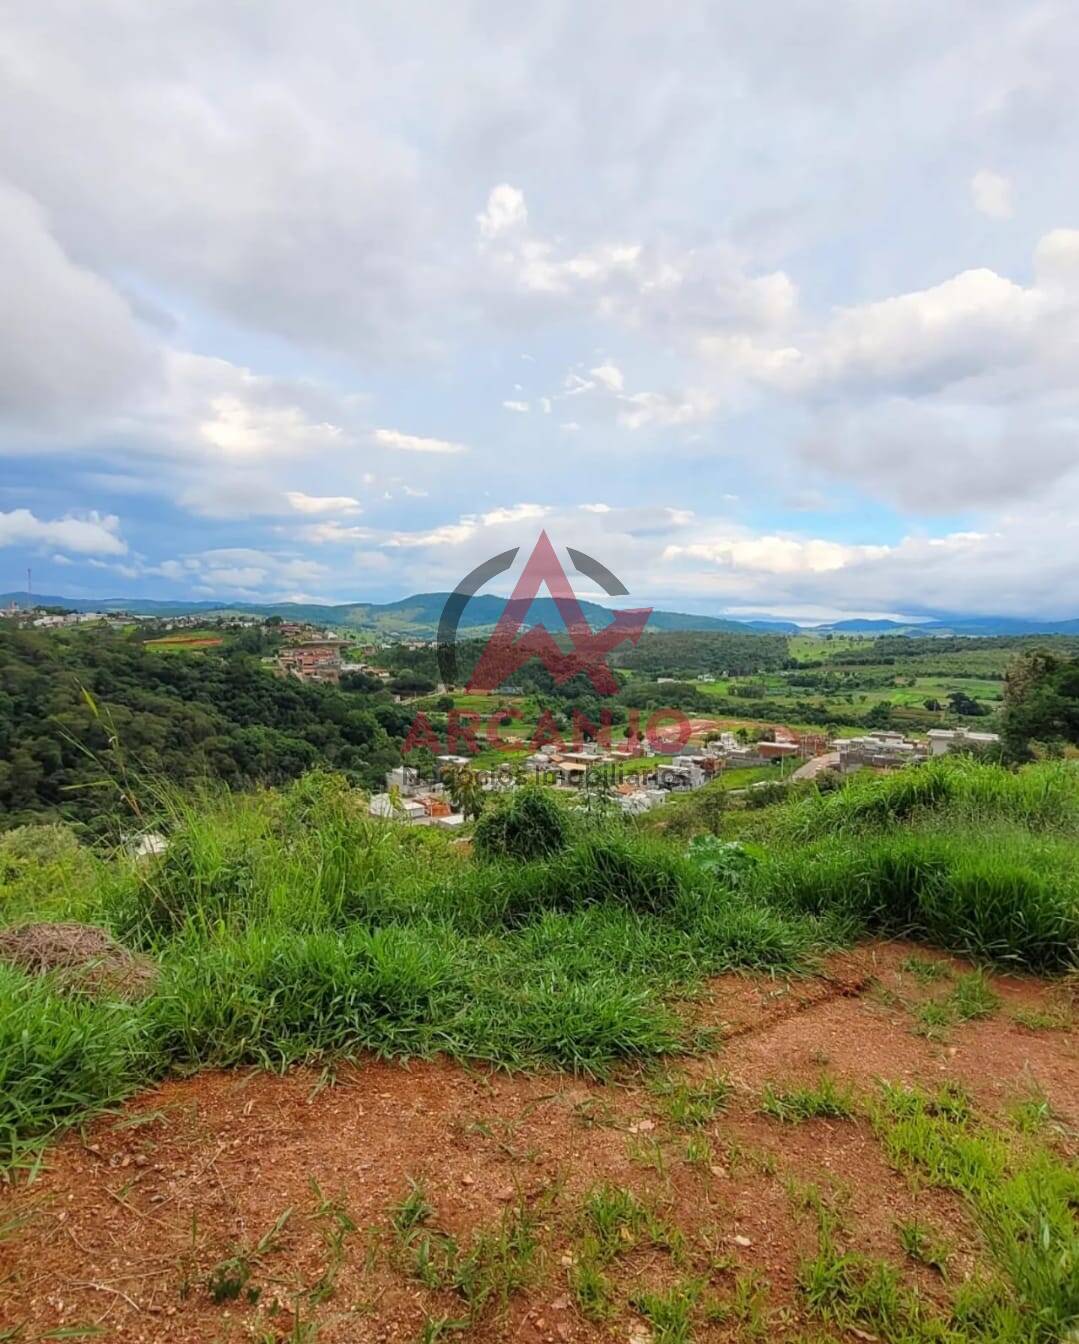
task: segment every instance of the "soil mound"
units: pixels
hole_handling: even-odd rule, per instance
[[[108,995],[131,999],[142,998],[151,992],[157,979],[157,968],[150,959],[130,951],[118,943],[102,928],[75,922],[35,923],[0,929],[0,959],[35,974],[54,973],[64,987],[102,996]]]

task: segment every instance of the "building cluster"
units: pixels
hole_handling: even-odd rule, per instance
[[[339,684],[343,666],[342,649],[348,642],[332,636],[323,635],[315,638],[300,638],[282,647],[275,657],[268,660],[275,674],[282,677],[293,677],[307,683]]]
[[[865,735],[836,741],[834,747],[839,759],[839,769],[846,774],[862,768],[885,769],[896,769],[953,751],[967,749],[984,750],[998,744],[1000,739],[998,734],[959,727],[952,729],[931,729],[925,742],[907,740],[900,732],[880,731]]]
[[[373,816],[432,826],[441,829],[452,830],[462,825],[465,819],[463,814],[454,810],[444,783],[439,780],[424,780],[417,769],[402,764],[386,773],[386,792],[374,794],[369,801],[369,813]],[[440,774],[450,768],[470,764],[469,758],[445,755],[436,758]]]

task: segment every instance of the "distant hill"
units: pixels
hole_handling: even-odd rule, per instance
[[[439,592],[417,594],[387,603],[349,603],[329,605],[310,603],[223,603],[219,601],[175,601],[134,598],[83,599],[51,595],[35,595],[32,600],[35,605],[64,607],[79,611],[122,611],[163,617],[205,613],[272,615],[389,636],[396,635],[433,638],[449,593]],[[802,627],[791,621],[756,619],[749,620],[657,610],[649,617],[648,631],[757,631],[776,634],[793,633],[939,636],[957,635],[980,636],[1054,634],[1079,634],[1079,619],[1038,621],[1011,617],[949,616],[923,621],[848,619],[813,627]],[[503,612],[507,599],[482,593],[469,601],[459,630],[473,635],[490,632]],[[553,631],[563,627],[554,599],[536,598],[528,609],[527,624],[542,623]],[[584,601],[579,604],[590,623],[599,628],[610,620],[610,610],[598,604]],[[26,592],[0,593],[0,608],[12,603],[27,605],[32,601]]]
[[[239,603],[167,601],[133,598],[80,599],[51,595],[35,595],[32,600],[35,605],[64,607],[78,611],[121,611],[162,617],[206,613],[230,613],[272,615],[378,633],[434,637],[449,592],[418,594],[387,603],[354,603],[330,605],[294,603]],[[730,618],[655,610],[647,623],[649,630],[740,631],[755,629],[771,633],[796,633],[798,628],[793,622],[741,621]],[[470,600],[459,628],[462,632],[481,633],[495,627],[506,605],[506,598],[481,593]],[[528,609],[527,624],[543,623],[550,630],[562,629],[562,620],[553,598],[536,598]],[[611,619],[610,609],[584,600],[580,604],[587,621],[599,628]],[[31,600],[26,592],[0,593],[0,608],[14,602],[27,606]]]
[[[872,635],[959,636],[985,637],[1010,635],[1079,634],[1079,619],[1058,621],[1048,620],[1041,621],[1007,617],[978,617],[956,616],[943,619],[915,622],[857,619],[839,621],[815,628],[816,633],[839,633]]]

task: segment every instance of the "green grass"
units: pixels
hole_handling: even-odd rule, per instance
[[[944,1276],[947,1271],[947,1249],[939,1238],[928,1225],[916,1218],[897,1223],[896,1229],[900,1244],[907,1255],[914,1261],[934,1270]]]
[[[669,1122],[678,1128],[691,1129],[703,1127],[725,1108],[734,1089],[727,1079],[715,1076],[696,1081],[664,1075],[652,1081],[651,1089],[658,1099]]]
[[[424,1288],[456,1292],[466,1305],[471,1321],[488,1311],[503,1312],[511,1297],[530,1285],[540,1272],[542,1260],[540,1236],[544,1204],[531,1208],[519,1199],[504,1211],[496,1224],[475,1230],[468,1246],[461,1245],[451,1234],[427,1225],[436,1217],[436,1209],[428,1202],[422,1185],[412,1181],[407,1191],[390,1211],[398,1261]],[[440,1328],[450,1328],[449,1320],[441,1318]]]
[[[991,1016],[1000,1008],[1000,999],[990,985],[983,970],[978,969],[958,977],[950,993],[943,998],[926,1000],[917,1007],[915,1014],[919,1032],[928,1036],[936,1036],[952,1025]]]
[[[1064,1338],[1079,1322],[1079,1231],[1074,1214],[1079,1202],[1079,1171],[1023,1130],[1006,1133],[976,1120],[964,1096],[948,1088],[933,1094],[911,1088],[883,1087],[873,1121],[891,1163],[922,1180],[954,1191],[964,1198],[978,1224],[994,1271],[993,1278],[970,1282],[954,1303],[955,1324],[967,1332],[957,1338],[1000,1340],[1012,1344],[1046,1344]]]
[[[702,1283],[688,1278],[665,1290],[659,1291],[640,1291],[632,1299],[632,1305],[648,1322],[651,1327],[654,1344],[691,1344],[693,1312],[702,1290]]]
[[[857,1113],[852,1089],[840,1085],[827,1075],[822,1075],[814,1086],[777,1089],[769,1084],[765,1086],[760,1105],[761,1112],[769,1117],[788,1123],[800,1122],[814,1118],[833,1118],[850,1119]]]
[[[445,834],[370,819],[362,800],[338,777],[314,772],[281,791],[162,798],[157,824],[170,838],[166,856],[144,864],[79,847],[62,828],[11,832],[0,847],[0,907],[4,920],[75,919],[102,925],[158,963],[156,991],[138,1004],[87,998],[0,964],[0,1155],[9,1162],[31,1142],[178,1069],[256,1064],[275,1068],[368,1050],[385,1057],[448,1055],[513,1068],[551,1067],[602,1077],[621,1063],[644,1063],[695,1049],[702,1043],[677,1010],[710,974],[737,969],[798,973],[815,955],[872,931],[907,933],[1002,964],[1053,972],[1073,965],[1079,924],[1074,850],[1079,814],[1077,774],[1055,762],[1010,774],[996,767],[950,762],[737,816],[746,840],[737,865],[630,821],[557,814],[555,841],[531,858],[524,812],[481,855],[469,856]],[[723,1084],[680,1082],[658,1092],[674,1123],[689,1129],[706,1123],[724,1101]],[[993,1010],[986,982],[976,976],[959,978],[946,1002],[955,1021]],[[725,830],[735,815],[720,811],[717,824]]]

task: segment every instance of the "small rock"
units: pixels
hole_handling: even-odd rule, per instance
[[[510,1202],[514,1197],[514,1189],[511,1187],[504,1187],[496,1193],[495,1198],[501,1202]]]
[[[725,1168],[719,1165],[712,1165],[709,1169],[712,1175],[720,1179],[727,1179],[729,1174]]]
[[[571,1302],[568,1296],[561,1296],[551,1302],[550,1306],[552,1310],[559,1311],[564,1311],[570,1309]]]
[[[643,1118],[629,1125],[628,1132],[634,1134],[652,1131],[655,1129],[655,1121],[648,1118]]]
[[[466,1186],[470,1186],[475,1183],[475,1179],[471,1174],[466,1174],[461,1177],[461,1183]]]
[[[736,1235],[731,1238],[734,1244],[740,1247],[746,1248],[752,1246],[752,1242],[751,1239],[743,1235]]]
[[[560,1259],[561,1265],[567,1267],[572,1266],[576,1261],[576,1257],[570,1252],[564,1252]]]

